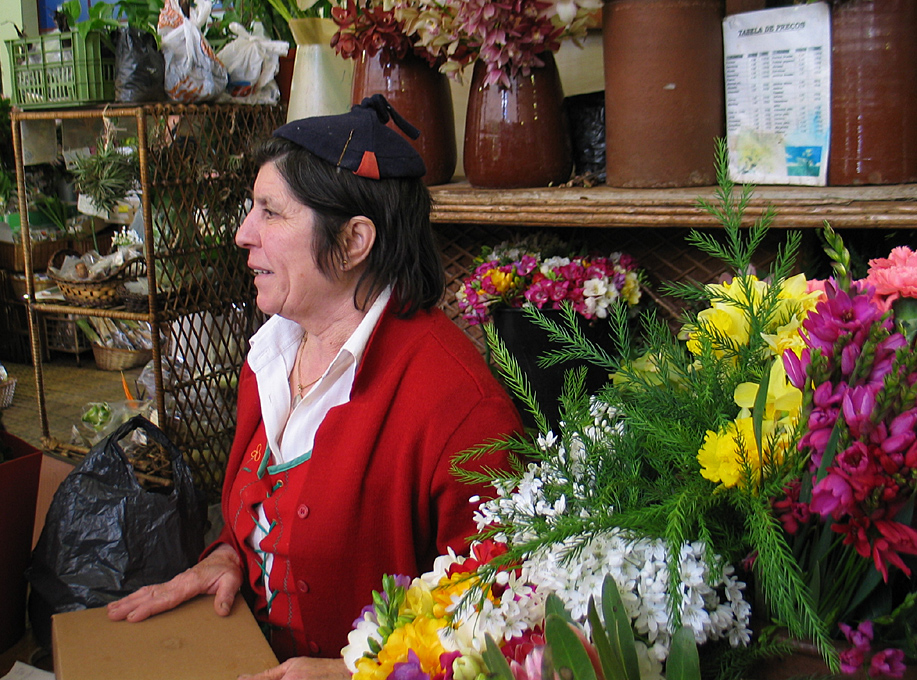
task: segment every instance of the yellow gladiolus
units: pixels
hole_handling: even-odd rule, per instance
[[[723,305],[719,304],[698,313],[698,324],[712,335],[714,330],[718,336],[728,338],[734,346],[744,345],[748,343],[749,333],[747,320],[742,310],[732,305]],[[699,331],[691,329],[686,347],[695,355],[701,355],[701,346],[698,340]]]
[[[794,418],[798,416],[802,403],[802,392],[789,383],[785,370],[782,358],[778,357],[774,362],[769,377],[764,417],[765,420],[774,420],[778,414],[785,414]],[[742,383],[735,388],[734,397],[736,404],[744,410],[740,416],[747,416],[753,408],[757,399],[759,385],[752,383]]]
[[[790,439],[789,434],[783,430],[775,439],[776,425],[774,421],[766,419],[762,421],[762,431],[763,461],[758,452],[752,417],[739,417],[718,432],[708,431],[697,458],[701,466],[701,474],[704,478],[730,488],[737,485],[741,479],[742,469],[745,464],[754,471],[760,470],[762,463],[781,461]],[[772,443],[777,448],[773,451],[768,448]]]

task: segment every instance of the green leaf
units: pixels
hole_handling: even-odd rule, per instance
[[[545,616],[553,614],[558,616],[572,623],[572,618],[567,611],[563,602],[556,594],[550,593],[547,598],[545,604]]]
[[[634,645],[634,636],[630,621],[619,592],[617,585],[612,577],[606,575],[602,589],[602,608],[605,621],[605,627],[611,647],[621,660],[624,670],[624,680],[640,680],[639,666]]]
[[[570,678],[570,680],[597,680],[597,675],[582,640],[578,636],[570,624],[562,617],[555,614],[551,614],[546,617],[545,624],[545,636],[548,644],[551,648],[554,666],[561,678]],[[571,676],[564,673],[565,669],[569,669]]]
[[[775,362],[771,362],[768,367],[759,384],[754,405],[752,420],[755,440],[758,455],[759,469],[762,475],[765,468],[764,461],[763,420],[766,408],[767,398],[770,376]]]
[[[505,657],[491,635],[487,635],[485,639],[485,649],[481,655],[490,673],[495,680],[515,680],[510,667]]]
[[[681,626],[672,637],[669,656],[666,665],[666,680],[701,680],[699,655],[696,642],[692,630]]]
[[[614,680],[625,677],[626,673],[622,659],[610,642],[595,605],[594,598],[590,598],[587,617],[591,627],[593,643],[596,648],[606,680]]]

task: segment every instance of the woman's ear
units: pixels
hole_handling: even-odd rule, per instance
[[[373,221],[364,216],[355,216],[349,220],[342,232],[344,259],[341,264],[342,270],[346,271],[354,268],[368,258],[374,244],[376,235],[376,229]]]

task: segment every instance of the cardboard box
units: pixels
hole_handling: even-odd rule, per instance
[[[204,594],[174,609],[138,623],[109,621],[104,607],[53,615],[52,621],[53,662],[56,680],[234,680],[240,674],[255,674],[277,665],[277,660],[243,598],[237,597],[231,614],[223,618],[214,612],[212,596]]]

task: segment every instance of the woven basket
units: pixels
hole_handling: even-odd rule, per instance
[[[0,383],[0,409],[5,409],[11,406],[13,400],[17,379],[14,377],[9,377]]]
[[[107,347],[97,344],[92,344],[92,350],[97,367],[101,370],[116,371],[132,368],[146,364],[152,357],[152,350],[131,350]]]
[[[104,308],[116,306],[121,303],[120,286],[125,281],[133,279],[145,273],[145,264],[142,258],[135,258],[126,262],[107,278],[85,282],[78,282],[61,278],[51,271],[51,266],[58,270],[68,255],[80,257],[80,253],[70,249],[63,249],[56,252],[48,262],[48,275],[57,285],[66,301],[77,306],[96,308]]]

